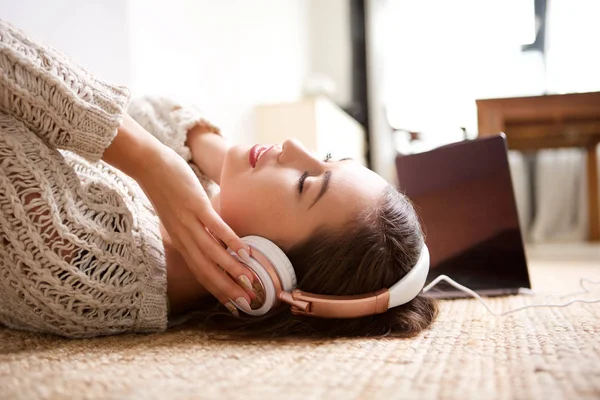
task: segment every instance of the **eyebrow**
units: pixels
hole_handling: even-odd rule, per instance
[[[326,192],[329,186],[332,174],[331,170],[327,170],[329,171],[326,171],[323,178],[323,182],[320,190],[318,194],[313,202],[308,208],[307,210],[310,210],[321,198]]]

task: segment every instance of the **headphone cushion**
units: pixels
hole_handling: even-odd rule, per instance
[[[289,292],[296,288],[297,284],[296,276],[292,264],[286,255],[276,244],[265,238],[251,235],[243,237],[242,240],[253,248],[253,251],[258,251],[272,263],[281,281],[282,289]]]

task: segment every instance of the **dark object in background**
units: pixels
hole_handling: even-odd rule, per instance
[[[506,140],[503,135],[453,143],[427,152],[397,157],[396,162],[400,190],[411,199],[421,219],[431,256],[431,268],[427,282],[442,274],[446,274],[458,282],[484,295],[517,294],[520,288],[531,288],[508,162]],[[437,291],[431,290],[431,295],[437,297],[462,297],[466,295],[446,284],[440,284]]]
[[[350,28],[351,50],[352,60],[351,64],[352,96],[351,103],[343,108],[347,112],[363,126],[365,130],[365,142],[367,151],[365,157],[367,163],[367,167],[371,167],[371,153],[368,149],[370,148],[369,121],[368,87],[367,76],[367,54],[366,31],[366,6],[364,0],[350,0]]]

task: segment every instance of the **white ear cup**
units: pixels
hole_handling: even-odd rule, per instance
[[[260,252],[273,266],[280,279],[282,289],[285,291],[291,291],[296,288],[297,282],[294,269],[291,263],[283,251],[275,244],[267,239],[257,236],[246,236],[241,240],[252,248],[252,252]],[[258,309],[247,311],[241,310],[250,315],[257,316],[264,315],[273,308],[277,300],[277,295],[275,287],[271,277],[264,267],[256,260],[256,259],[251,258],[251,262],[248,266],[258,277],[262,282],[265,292],[265,300],[262,306]],[[241,262],[244,262],[231,250],[229,252]]]
[[[253,250],[257,250],[271,262],[280,278],[283,291],[291,291],[296,288],[297,284],[295,272],[290,261],[286,255],[277,245],[265,238],[257,236],[247,236],[242,238],[242,241],[251,246]]]
[[[265,300],[259,309],[251,309],[250,311],[242,310],[236,305],[236,307],[245,313],[255,316],[260,316],[265,314],[274,307],[276,300],[276,290],[271,278],[267,271],[263,268],[259,262],[254,259],[250,259],[250,264],[247,264],[240,259],[236,254],[232,253],[238,260],[248,266],[256,275],[260,280],[264,289],[265,295]]]

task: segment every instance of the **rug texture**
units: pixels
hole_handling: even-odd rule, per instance
[[[566,308],[532,309],[501,318],[490,316],[475,300],[454,300],[442,302],[440,317],[432,328],[413,339],[369,339],[322,341],[225,342],[209,338],[198,329],[185,327],[155,335],[126,335],[88,340],[67,340],[47,335],[0,329],[0,398],[7,399],[375,399],[600,399],[600,304],[579,304]],[[541,302],[564,302],[574,297],[559,297],[541,289],[542,294],[489,299],[491,307],[498,311]],[[575,268],[573,272],[553,265],[535,271],[541,282],[545,275],[555,280],[558,270],[573,282],[580,272],[591,272]],[[599,290],[578,297],[599,298]],[[559,287],[555,292],[564,293]]]

